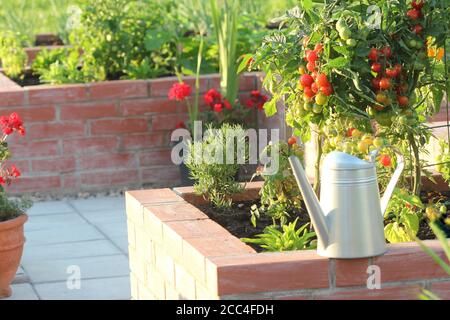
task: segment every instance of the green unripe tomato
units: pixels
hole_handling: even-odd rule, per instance
[[[424,45],[422,41],[418,40],[416,40],[415,48],[418,49],[419,49],[423,48],[423,44]]]
[[[412,39],[411,39],[407,41],[407,46],[410,48],[416,48],[417,44],[416,40]]]
[[[350,39],[352,35],[352,34],[351,30],[347,27],[348,28],[345,28],[339,31],[339,34],[341,39],[346,41]]]
[[[348,39],[346,42],[347,45],[351,47],[355,47],[357,45],[357,41],[354,39]]]
[[[374,108],[372,107],[368,107],[367,110],[368,115],[372,117],[375,116],[376,112]]]
[[[313,112],[316,114],[321,114],[323,110],[323,109],[322,105],[314,104],[313,107]]]
[[[305,102],[303,106],[304,110],[308,112],[310,112],[312,109],[312,104],[309,102]]]
[[[441,214],[446,214],[447,212],[447,207],[445,205],[441,205],[439,210]]]
[[[341,18],[337,21],[336,26],[336,30],[340,32],[342,30],[346,28],[348,28],[348,27],[344,19]]]

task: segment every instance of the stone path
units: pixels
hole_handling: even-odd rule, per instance
[[[128,245],[124,197],[100,197],[87,199],[56,201],[38,202],[28,211],[29,219],[25,226],[26,243],[21,267],[12,286],[13,294],[9,299],[130,299],[130,291],[128,257],[127,249]]]

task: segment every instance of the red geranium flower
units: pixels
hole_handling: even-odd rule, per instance
[[[25,129],[23,125],[23,122],[17,113],[13,112],[15,113],[11,113],[9,117],[5,116],[0,117],[0,124],[5,135],[9,135],[13,133],[14,131],[18,131],[20,135],[25,135]]]
[[[220,103],[216,103],[218,104],[215,104],[213,108],[215,112],[219,113],[222,112],[222,104]]]
[[[213,107],[218,103],[220,103],[222,99],[222,95],[218,91],[214,89],[210,89],[204,96],[204,100],[207,105],[211,107]]]
[[[186,126],[184,122],[183,121],[179,121],[176,125],[175,128],[178,129],[186,129]]]
[[[181,82],[182,83],[177,83],[173,84],[173,85],[169,91],[168,96],[170,100],[174,100],[181,101],[185,100],[191,93],[191,87],[185,83]]]
[[[18,168],[14,165],[12,165],[9,171],[10,175],[11,176],[15,178],[17,178],[21,176],[21,173]]]
[[[250,94],[250,98],[245,102],[246,107],[251,108],[255,106],[259,109],[262,110],[265,104],[268,100],[268,96],[261,94],[261,92],[257,90],[253,90]]]
[[[224,98],[223,103],[226,109],[231,110],[232,108],[232,107],[230,103],[226,98],[225,100]]]

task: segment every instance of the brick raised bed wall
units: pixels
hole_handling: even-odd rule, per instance
[[[131,191],[126,194],[132,295],[133,299],[417,299],[422,288],[430,289],[444,299],[450,299],[450,277],[415,243],[390,244],[388,253],[380,257],[347,260],[329,259],[318,256],[314,250],[279,253],[257,253],[191,204],[203,202],[202,198],[194,195],[191,187],[186,188]],[[381,289],[367,289],[368,265],[377,265],[381,272]],[[247,187],[247,192],[235,201],[255,199],[261,183],[250,183]],[[443,257],[443,252],[437,239],[424,242]]]
[[[25,138],[14,136],[9,140],[13,156],[12,160],[23,171],[23,177],[9,188],[11,193],[34,192],[69,193],[119,187],[136,187],[147,184],[165,186],[176,185],[179,181],[179,169],[172,164],[170,158],[170,134],[180,120],[187,120],[186,106],[166,99],[170,87],[177,79],[173,77],[152,80],[124,81],[114,81],[97,83],[54,86],[45,85],[22,88],[0,73],[0,115],[6,115],[14,111],[18,112],[23,118],[26,124],[27,134]],[[246,74],[241,79],[240,92],[244,96],[259,86],[259,74]],[[202,76],[201,87],[202,94],[210,88],[217,88],[219,83],[218,75]],[[194,78],[187,78],[186,83],[194,84]]]

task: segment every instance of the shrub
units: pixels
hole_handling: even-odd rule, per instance
[[[196,181],[194,187],[195,191],[209,201],[215,206],[219,208],[229,208],[232,204],[232,196],[237,193],[241,192],[245,189],[241,184],[236,181],[236,176],[239,170],[240,164],[245,162],[247,153],[246,146],[246,132],[241,126],[225,124],[219,129],[215,129],[210,126],[206,129],[204,141],[194,141],[189,144],[189,152],[185,160],[185,162],[190,171],[191,178]],[[232,157],[232,159],[227,159],[227,154]]]
[[[21,36],[18,34],[11,31],[2,31],[0,34],[0,60],[5,73],[13,78],[17,78],[21,76],[26,66],[27,60],[27,56],[22,46],[21,41]]]

